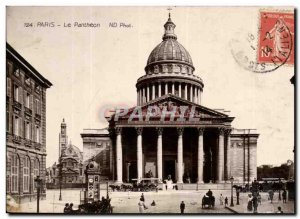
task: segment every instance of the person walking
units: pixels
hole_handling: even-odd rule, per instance
[[[69,203],[66,203],[64,209],[64,213],[67,214],[70,212],[69,207]]]
[[[253,198],[251,194],[248,194],[248,199],[247,210],[250,212],[252,212],[252,205],[253,207],[252,202]]]
[[[228,199],[229,198],[225,197],[225,208],[228,204]]]
[[[274,194],[273,190],[270,190],[269,193],[269,199],[271,202],[272,204],[273,202],[272,203],[273,199]]]
[[[223,198],[222,194],[220,194],[219,201],[220,201],[220,205],[223,205],[224,200],[224,196]]]
[[[142,192],[141,197],[141,199],[144,203],[145,201],[144,194]]]
[[[256,195],[254,195],[252,200],[253,208],[253,213],[256,214],[257,212],[258,203],[258,199]]]
[[[277,209],[279,210],[275,213],[282,214],[283,214],[283,212],[280,206],[279,205]]]
[[[144,213],[144,209],[145,207],[144,202],[141,197],[140,200],[138,204],[139,209],[139,213]]]
[[[181,214],[184,214],[185,206],[185,204],[183,200],[180,205],[180,208]]]
[[[284,203],[286,203],[287,197],[287,193],[285,189],[284,189],[282,193],[283,204]]]

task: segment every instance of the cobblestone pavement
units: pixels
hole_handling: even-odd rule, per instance
[[[230,203],[230,191],[220,190],[212,192],[216,198],[216,205],[214,209],[201,209],[201,200],[206,191],[188,191],[169,191],[147,192],[144,193],[145,199],[145,203],[148,208],[144,213],[180,213],[179,205],[183,200],[186,206],[185,213],[193,213],[218,214],[216,213],[229,214],[232,212],[219,203],[219,197],[222,192],[224,197],[228,197]],[[73,202],[74,206],[76,210],[80,202],[80,190],[62,190],[62,201],[59,201],[59,190],[47,190],[47,200],[40,200],[40,212],[55,213],[62,213],[65,203]],[[111,203],[114,208],[114,213],[138,213],[138,204],[141,192],[110,192],[109,194],[112,200]],[[35,213],[36,211],[36,201],[30,202],[20,205],[19,211]],[[241,204],[239,209],[234,209],[242,213],[243,206],[246,206],[246,194],[241,194]],[[150,206],[153,199],[156,203],[156,206]],[[106,191],[101,191],[103,196],[106,196]],[[282,209],[286,212],[285,205]],[[265,199],[264,194],[262,199]],[[275,206],[277,208],[276,203]]]

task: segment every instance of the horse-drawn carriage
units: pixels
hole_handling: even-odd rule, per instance
[[[215,204],[215,197],[213,196],[204,195],[202,199],[202,208],[214,208]]]

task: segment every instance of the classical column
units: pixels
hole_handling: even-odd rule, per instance
[[[185,83],[185,93],[184,97],[187,101],[188,99],[188,92],[187,83]]]
[[[193,91],[194,95],[193,102],[196,103],[197,103],[197,94],[196,90],[197,92],[197,88],[195,85]]]
[[[137,87],[137,105],[141,105],[139,103],[139,89]]]
[[[224,128],[219,128],[219,137],[218,154],[218,174],[217,178],[218,183],[220,183],[224,182]]]
[[[193,86],[191,83],[190,88],[190,102],[193,102]]]
[[[161,83],[159,81],[158,88],[158,97],[161,97],[161,92],[162,94],[161,89]]]
[[[175,95],[175,82],[172,82],[172,94]]]
[[[150,99],[150,91],[149,93],[150,89],[148,84],[147,87],[147,98],[146,102],[149,102],[150,101],[149,97]]]
[[[177,154],[177,183],[183,183],[183,134],[184,128],[177,128],[178,136]]]
[[[226,158],[226,180],[229,180],[231,176],[231,139],[230,137],[231,129],[226,129],[225,132],[227,139],[226,137],[227,141],[227,145]]]
[[[122,153],[122,128],[118,127],[115,129],[116,133],[116,152],[117,170],[117,183],[122,183],[123,175],[122,177],[123,172]]]
[[[156,99],[155,98],[155,84],[153,82],[152,89],[152,100]]]
[[[181,83],[180,81],[178,86],[179,94],[180,99],[182,95],[180,94],[182,93],[181,90]]]
[[[142,96],[143,96],[142,99],[142,103],[143,105],[146,101],[145,102],[146,94],[146,88],[144,87],[142,91],[143,91]]]
[[[204,155],[203,138],[204,129],[205,128],[198,128],[198,182],[196,183],[203,183],[203,171]]]
[[[165,85],[165,95],[168,94],[168,82],[166,82]]]
[[[143,167],[142,156],[143,155],[142,148],[142,134],[143,128],[139,127],[137,129],[136,127],[137,135],[137,180],[139,184],[141,178],[142,178]]]
[[[200,106],[201,102],[200,98],[201,92],[200,88],[198,88],[198,89],[198,103]]]
[[[158,139],[157,140],[157,176],[159,180],[159,182],[163,182],[162,179],[162,136],[163,128],[157,128]]]

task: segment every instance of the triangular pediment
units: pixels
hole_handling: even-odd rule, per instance
[[[168,116],[172,113],[174,113],[175,117],[183,117],[185,118],[193,116],[193,117],[201,119],[225,119],[230,117],[226,114],[220,112],[186,100],[172,94],[168,94],[161,97],[151,101],[141,106],[137,106],[126,110],[119,110],[113,115],[111,119],[117,116],[119,120],[120,119],[127,119],[133,115],[142,115],[143,118],[149,116],[149,112],[152,112],[151,119],[153,120],[162,116],[163,112]]]

